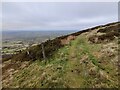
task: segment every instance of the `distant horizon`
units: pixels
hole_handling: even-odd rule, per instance
[[[68,30],[64,29],[65,30],[61,29],[62,30],[58,29],[55,30],[53,29],[54,30],[50,29],[46,30],[48,29],[41,30],[43,29],[39,30],[40,29],[36,30],[38,29],[34,30],[36,29],[33,30],[31,29],[29,30],[24,30],[26,29],[22,30],[2,30],[2,32],[6,31],[10,32],[8,31],[16,31],[14,32],[20,31],[18,32],[27,31],[32,31],[30,32],[34,31],[32,32],[37,31],[80,31],[84,30],[98,26],[107,24],[111,23],[120,22],[118,21],[113,21],[115,22],[110,22],[102,24],[100,24],[92,26],[86,27],[87,28],[77,29],[76,30],[74,29],[75,30],[71,29]]]

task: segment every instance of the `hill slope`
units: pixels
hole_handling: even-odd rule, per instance
[[[81,34],[76,33],[74,34],[78,34],[73,38],[71,39],[67,39],[63,40],[64,44],[64,46],[56,49],[58,50],[53,50],[54,52],[45,60],[38,58],[34,61],[29,60],[25,60],[21,62],[17,56],[18,60],[14,61],[15,57],[3,63],[3,87],[16,88],[20,87],[23,88],[30,88],[28,87],[35,88],[51,88],[59,88],[57,87],[63,88],[67,87],[68,88],[86,88],[84,87],[91,88],[102,88],[100,87],[109,88],[118,88],[118,75],[119,77],[118,68],[118,36],[120,35],[118,31],[119,27],[118,24],[120,23],[115,23],[102,27],[95,28],[86,32],[80,33]],[[39,49],[35,49],[36,52]],[[31,49],[33,50],[33,46]],[[58,45],[59,47],[59,42]]]

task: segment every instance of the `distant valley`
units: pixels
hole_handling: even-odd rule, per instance
[[[52,31],[54,30],[44,31],[11,31],[7,30],[9,31],[3,31],[2,34],[2,55],[14,54],[20,51],[21,50],[23,50],[27,48],[28,47],[33,46],[31,45],[36,45],[42,42],[43,41],[47,40],[48,39],[53,39],[59,36],[65,35],[76,31],[74,30],[65,30],[67,31],[62,30],[58,30],[54,31],[56,30]]]

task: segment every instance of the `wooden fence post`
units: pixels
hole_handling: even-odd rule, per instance
[[[83,61],[83,68],[84,72],[83,75],[85,79],[87,76],[87,72],[88,74],[87,70],[86,66],[87,68],[87,63],[89,62]]]
[[[44,60],[46,59],[44,47],[43,43],[41,44],[42,46],[42,52]]]

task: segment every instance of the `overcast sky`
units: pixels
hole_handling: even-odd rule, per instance
[[[2,18],[3,30],[79,30],[94,26],[118,21],[118,3],[112,2],[90,2],[68,2],[28,2],[6,2],[1,5],[3,5],[2,10]]]

